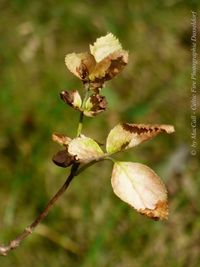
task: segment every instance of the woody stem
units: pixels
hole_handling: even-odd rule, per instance
[[[34,220],[32,224],[25,228],[23,232],[14,239],[11,241],[10,241],[8,245],[0,245],[0,255],[5,256],[6,256],[9,251],[14,249],[18,247],[22,241],[30,235],[41,221],[48,215],[49,211],[54,205],[56,202],[62,195],[65,192],[72,180],[76,175],[77,169],[78,171],[79,164],[76,163],[72,166],[71,171],[65,182],[62,186],[57,192],[50,200],[47,204],[46,206],[39,216]]]

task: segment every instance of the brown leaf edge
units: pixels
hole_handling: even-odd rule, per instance
[[[168,219],[168,212],[169,214],[168,207],[168,203],[165,201],[159,201],[156,205],[155,209],[149,209],[147,208],[143,209],[139,209],[138,211],[139,213],[148,217],[151,219],[158,221],[159,220]]]
[[[88,102],[89,100],[92,106],[90,110],[84,110],[84,115],[91,117],[98,115],[100,113],[101,113],[106,110],[107,106],[107,104],[108,104],[105,96],[102,96],[98,94],[94,94],[89,97]]]

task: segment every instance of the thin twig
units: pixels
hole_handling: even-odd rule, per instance
[[[23,232],[10,242],[9,245],[1,245],[0,248],[0,255],[5,256],[6,256],[9,251],[14,249],[18,247],[22,241],[32,233],[37,226],[48,214],[49,210],[53,207],[56,202],[66,190],[71,182],[72,180],[76,175],[77,169],[78,171],[79,163],[78,165],[77,163],[72,166],[71,171],[65,182],[62,186],[58,191],[48,203],[45,208],[42,212],[35,220],[35,221],[26,228],[25,228]]]

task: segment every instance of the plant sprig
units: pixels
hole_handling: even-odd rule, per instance
[[[147,166],[140,163],[117,161],[113,158],[114,154],[133,148],[141,143],[150,139],[161,133],[171,133],[175,131],[172,125],[121,123],[115,126],[108,135],[106,142],[106,151],[103,151],[97,142],[91,138],[82,134],[84,116],[90,117],[94,117],[105,111],[107,106],[107,101],[105,97],[100,94],[105,82],[112,79],[122,71],[128,62],[128,52],[122,49],[120,42],[111,32],[105,36],[98,38],[94,44],[90,46],[90,52],[68,54],[65,59],[66,66],[71,72],[83,82],[85,93],[83,100],[77,90],[69,91],[62,91],[60,94],[61,99],[68,105],[80,113],[76,137],[72,138],[62,134],[54,133],[52,139],[62,145],[63,149],[57,152],[53,157],[53,162],[58,166],[67,168],[71,165],[71,170],[65,182],[48,203],[41,214],[16,238],[7,245],[0,246],[0,255],[6,255],[9,251],[14,249],[20,245],[22,241],[32,233],[37,226],[47,215],[49,211],[66,190],[74,177],[80,174],[92,165],[103,160],[111,160],[114,164],[111,179],[111,183],[114,193],[122,200],[134,208],[140,213],[155,220],[168,218],[168,212],[167,191],[164,184],[157,174]]]

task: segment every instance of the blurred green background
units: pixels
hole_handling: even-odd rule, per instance
[[[71,136],[75,134],[79,115],[59,100],[59,92],[64,89],[78,89],[82,87],[81,82],[68,72],[64,64],[64,58],[67,53],[87,51],[89,43],[93,43],[96,38],[110,32],[117,36],[125,49],[130,51],[130,62],[123,73],[107,84],[102,93],[107,96],[109,103],[108,110],[96,118],[85,119],[84,134],[104,143],[109,130],[120,121],[140,123],[163,123],[175,125],[176,133],[172,135],[162,135],[118,156],[122,160],[144,163],[154,169],[166,183],[169,193],[170,216],[167,222],[155,222],[138,214],[115,196],[112,191],[110,183],[111,163],[107,162],[98,163],[73,181],[69,189],[59,201],[42,224],[19,248],[0,260],[0,266],[5,267],[15,266],[60,267],[64,266],[97,267],[137,267],[150,266],[191,267],[200,266],[200,203],[199,199],[200,175],[198,156],[190,156],[191,136],[190,81],[191,67],[191,10],[198,10],[198,1],[181,1],[177,0],[161,1],[119,1],[113,0],[101,1],[97,0],[79,1],[50,1],[0,0],[0,140],[0,242],[4,243],[13,238],[32,221],[64,181],[68,171],[54,165],[51,160],[52,156],[60,147],[51,140],[51,132],[59,132]]]

